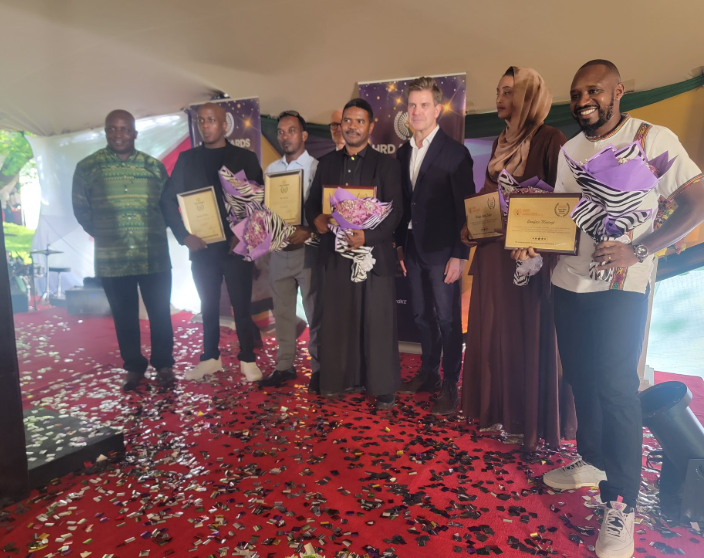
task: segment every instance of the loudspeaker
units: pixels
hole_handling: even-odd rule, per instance
[[[74,315],[87,315],[110,316],[111,312],[107,298],[102,288],[74,287],[65,291],[66,299],[67,312]]]
[[[11,297],[12,309],[14,314],[20,313],[24,313],[29,311],[29,301],[27,293],[16,293],[12,292]]]
[[[682,519],[686,518],[691,522],[704,522],[704,459],[691,459],[688,463],[688,467],[684,483],[684,488],[682,498],[681,513]]]

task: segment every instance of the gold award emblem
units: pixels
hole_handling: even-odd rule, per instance
[[[570,204],[565,202],[566,203],[557,203],[554,210],[555,214],[559,217],[565,217],[569,215],[571,209]]]

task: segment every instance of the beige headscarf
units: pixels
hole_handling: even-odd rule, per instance
[[[530,148],[530,142],[535,133],[543,124],[550,110],[552,100],[552,96],[541,76],[534,69],[513,67],[514,73],[513,102],[512,116],[506,127],[500,134],[496,148],[488,165],[487,174],[487,179],[496,184],[499,175],[504,168],[510,173],[519,177],[524,174],[526,164]]]

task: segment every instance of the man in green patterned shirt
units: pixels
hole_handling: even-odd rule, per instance
[[[174,384],[173,333],[170,311],[172,277],[165,222],[159,204],[160,197],[168,177],[167,171],[161,162],[135,149],[136,130],[134,117],[126,111],[116,109],[106,117],[105,130],[108,146],[79,162],[73,178],[73,207],[76,218],[85,231],[93,237],[95,250],[95,275],[100,277],[112,311],[120,350],[127,374],[123,384],[123,391],[135,390],[144,376],[149,362],[141,352],[138,285],[149,317],[152,349],[151,364],[157,371],[156,381],[164,387]]]

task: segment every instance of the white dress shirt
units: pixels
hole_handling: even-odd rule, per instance
[[[412,148],[412,152],[410,160],[410,173],[412,189],[414,189],[419,173],[423,161],[435,136],[436,136],[440,126],[436,125],[433,130],[422,142],[422,146],[418,148],[415,137],[411,138],[410,143]],[[412,229],[412,224],[410,221],[407,228]]]

